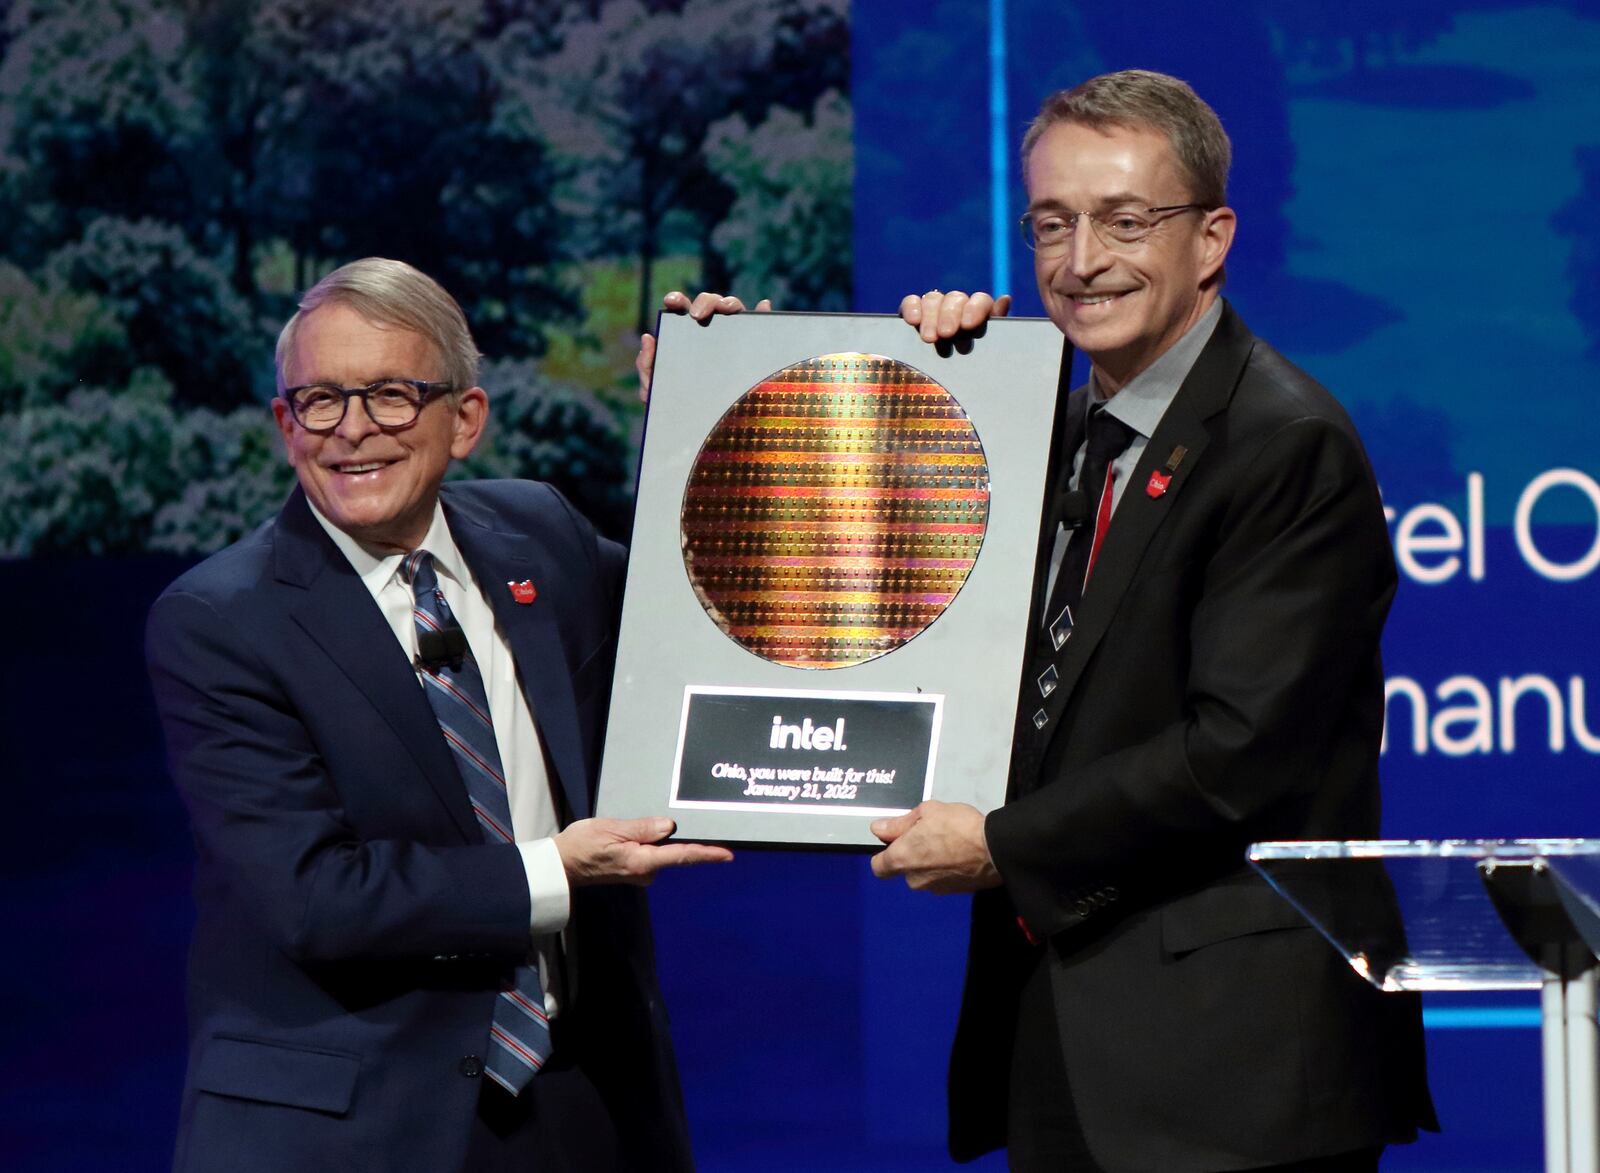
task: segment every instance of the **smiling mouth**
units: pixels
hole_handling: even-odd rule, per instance
[[[358,475],[380,470],[388,466],[389,462],[379,461],[368,461],[370,462],[340,464],[332,466],[333,471],[345,475]]]
[[[1110,293],[1087,293],[1071,295],[1071,300],[1076,304],[1082,306],[1089,306],[1102,304],[1124,296],[1131,291],[1121,291]]]

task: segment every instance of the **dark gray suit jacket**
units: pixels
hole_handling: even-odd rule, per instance
[[[1319,385],[1254,336],[1228,307],[1147,447],[1111,522],[1061,664],[1066,703],[1036,779],[1015,779],[1008,803],[987,818],[988,842],[1006,886],[975,897],[967,984],[951,1072],[951,1151],[965,1158],[1002,1144],[1018,987],[1036,956],[1015,925],[1018,913],[1046,944],[1063,1053],[1086,1143],[1109,1170],[1215,1170],[1281,1163],[1409,1138],[1434,1121],[1425,1083],[1419,1008],[1414,998],[1378,995],[1242,861],[1252,840],[1374,838],[1379,832],[1378,753],[1384,709],[1379,639],[1397,581],[1376,484],[1357,434],[1342,409]],[[1146,492],[1177,446],[1186,449],[1164,493]],[[1075,398],[1067,418],[1084,419]],[[1067,436],[1065,459],[1081,439]]]

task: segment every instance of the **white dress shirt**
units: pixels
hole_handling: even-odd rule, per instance
[[[549,975],[558,971],[555,936],[566,926],[570,913],[570,890],[554,839],[559,825],[538,730],[516,676],[516,665],[508,643],[481,588],[451,537],[442,506],[436,502],[430,529],[420,546],[432,555],[441,592],[464,633],[482,677],[507,786],[513,834],[524,863],[532,909],[530,931],[546,964],[540,967],[545,978],[547,1011],[556,1011]],[[415,661],[417,642],[412,589],[399,573],[403,554],[374,551],[337,528],[312,506],[312,512],[370,591],[409,661]]]

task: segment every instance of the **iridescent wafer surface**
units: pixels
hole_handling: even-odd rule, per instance
[[[763,380],[727,410],[701,449],[686,489],[682,515],[683,559],[698,596],[717,625],[742,646],[769,661],[802,668],[835,668],[863,662],[898,648],[934,622],[963,586],[983,542],[989,503],[989,473],[980,440],[962,408],[944,387],[909,365],[876,354],[834,353],[799,362]]]

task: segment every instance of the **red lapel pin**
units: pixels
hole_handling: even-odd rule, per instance
[[[1172,473],[1153,470],[1145,490],[1148,496],[1153,499],[1161,497],[1166,491],[1172,479]]]
[[[507,585],[516,603],[524,605],[532,604],[538,594],[532,580],[524,580],[520,582],[508,582]]]

